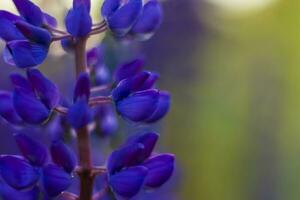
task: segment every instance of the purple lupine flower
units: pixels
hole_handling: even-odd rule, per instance
[[[174,168],[174,155],[170,154],[159,154],[151,157],[151,155],[159,136],[155,133],[144,133],[146,134],[137,135],[129,138],[127,142],[117,150],[113,151],[109,158],[107,166],[108,172],[108,182],[113,192],[118,196],[126,198],[130,198],[134,196],[144,187],[155,188],[159,187],[165,183],[171,176],[173,172]]]
[[[1,181],[0,182],[0,197],[4,200],[36,200],[39,198],[39,194],[40,192],[38,187],[34,187],[34,188],[27,191],[19,191],[13,188]]]
[[[76,37],[83,37],[87,36],[90,32],[92,27],[92,19],[89,13],[90,11],[90,0],[73,0],[73,8],[69,10],[65,19],[65,23],[67,31],[73,36]]]
[[[6,11],[0,11],[0,25],[4,28],[0,30],[0,38],[6,42],[6,46],[3,53],[4,59],[8,64],[18,66],[16,67],[23,68],[33,67],[42,63],[45,59],[48,53],[48,50],[51,43],[51,36],[47,28],[47,27],[51,26],[55,26],[57,24],[55,18],[54,18],[46,13],[43,13],[41,9],[30,1],[28,0],[13,0],[16,7],[21,16],[15,15]]]
[[[160,3],[156,0],[149,0],[148,2],[144,4],[141,16],[138,19],[130,31],[130,35],[135,38],[139,40],[146,40],[150,38],[159,27],[162,21],[162,16],[163,14],[162,9]]]
[[[92,114],[91,109],[90,109],[88,104],[90,96],[90,82],[89,75],[86,73],[81,73],[77,81],[74,93],[74,103],[69,109],[67,116],[67,118],[71,126],[76,129],[79,129],[85,126],[92,121]]]
[[[115,80],[119,82],[116,88],[112,92],[112,97],[116,104],[116,108],[118,113],[125,118],[130,120],[136,122],[152,123],[157,121],[164,117],[169,110],[170,106],[170,94],[166,91],[160,91],[153,88],[159,76],[155,73],[145,71],[141,71],[141,67],[143,63],[141,59],[137,59],[122,65],[116,70],[115,75]]]
[[[31,190],[31,188],[36,187],[41,183],[48,197],[54,197],[59,195],[59,194],[70,186],[72,178],[70,174],[72,171],[68,167],[66,171],[59,165],[55,165],[47,162],[47,157],[48,155],[46,147],[37,141],[23,134],[16,134],[15,137],[16,141],[22,156],[14,155],[0,155],[0,174],[4,182],[3,184],[8,184],[1,190],[0,188],[0,195],[6,200],[7,195],[15,193],[17,198],[22,194],[24,194],[26,198],[34,200],[37,195],[36,190]],[[54,153],[56,157],[51,159],[57,160],[57,155],[59,150],[62,156],[65,154],[65,148],[61,148]],[[74,164],[72,160],[66,158],[64,166],[73,166]],[[29,191],[24,193],[22,190]]]
[[[103,17],[106,21],[111,31],[118,37],[122,37],[126,35],[130,30],[133,25],[137,20],[142,10],[142,0],[131,0],[127,1],[115,0],[105,0],[102,7],[101,12]]]
[[[5,91],[0,91],[0,103],[1,101],[0,108],[0,115],[8,122],[12,124],[20,124],[22,123],[22,119],[20,117],[17,113],[14,107],[13,102],[13,96],[11,92]]]
[[[11,74],[11,80],[15,88],[13,95],[13,104],[17,114],[27,123],[32,124],[38,124],[42,123],[48,119],[51,112],[57,105],[59,102],[60,97],[59,92],[57,86],[44,76],[42,73],[35,69],[27,71],[27,79],[22,76],[18,74]]]

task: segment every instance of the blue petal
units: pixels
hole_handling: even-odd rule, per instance
[[[14,136],[18,147],[20,151],[25,158],[30,161],[31,164],[36,166],[40,166],[44,165],[47,160],[48,157],[47,150],[44,145],[43,145],[37,141],[29,137],[24,134],[15,134]]]
[[[137,134],[129,138],[126,143],[127,144],[141,143],[144,146],[143,153],[137,158],[139,162],[143,162],[146,159],[151,155],[159,137],[158,133],[150,132],[149,133],[139,134]]]
[[[17,21],[22,20],[22,18],[14,14],[4,10],[0,10],[0,19],[5,19],[11,22],[13,22]]]
[[[127,79],[122,80],[112,92],[112,96],[114,101],[119,101],[127,97],[130,93],[135,92],[140,90],[140,87],[142,87],[149,77],[151,75],[147,72],[141,72],[136,75]]]
[[[101,13],[104,18],[108,18],[110,16],[120,7],[121,3],[121,1],[119,0],[105,0],[103,4],[101,9]]]
[[[116,105],[118,113],[125,118],[135,122],[140,122],[150,117],[157,107],[157,105],[159,97],[159,92],[156,90],[151,89],[153,90],[147,90],[139,92],[137,92],[126,98],[118,102],[117,103]]]
[[[112,111],[113,110],[108,110],[104,115],[100,121],[101,133],[103,136],[107,136],[113,134],[117,130],[118,126],[118,121],[115,115]]]
[[[39,176],[38,171],[33,168],[26,160],[18,156],[2,155],[4,156],[0,156],[0,172],[2,177],[7,184],[14,188],[19,190],[32,187],[34,185],[35,185],[38,180]]]
[[[111,15],[107,17],[107,22],[109,27],[116,36],[121,37],[125,35],[136,21],[140,14],[142,10],[142,0],[129,0],[126,4],[122,6],[118,9]]]
[[[63,167],[66,172],[71,173],[74,169],[76,165],[76,157],[74,153],[65,143],[60,140],[59,140],[52,142],[50,149],[53,162],[59,166]]]
[[[34,26],[26,22],[22,21],[17,21],[15,24],[19,31],[28,39],[32,42],[34,42],[47,46],[49,46],[51,41],[51,36],[49,32],[45,29]]]
[[[87,53],[86,57],[87,59],[87,63],[88,67],[93,67],[95,65],[99,64],[103,64],[104,54],[103,56],[104,52],[102,45],[101,47],[97,47],[90,49]]]
[[[115,172],[120,170],[125,167],[132,166],[137,163],[137,162],[136,158],[140,156],[143,152],[144,147],[142,144],[138,143],[134,143],[121,148],[117,150],[113,151],[109,158],[107,166],[107,168],[110,174],[114,174]]]
[[[85,99],[78,99],[69,109],[67,116],[68,121],[73,128],[78,129],[82,128],[88,124],[92,121],[92,114],[90,109]]]
[[[50,112],[46,106],[39,100],[35,97],[30,94],[25,90],[21,88],[16,88],[13,94],[13,98],[14,106],[19,116],[26,122],[32,124],[40,124],[47,120],[49,116]]]
[[[20,40],[24,39],[24,37],[12,22],[7,20],[8,19],[1,19],[0,17],[0,27],[3,27],[0,30],[0,38],[7,42],[14,40]]]
[[[52,16],[46,13],[43,13],[43,24],[44,24],[51,27],[57,27],[58,24],[56,19]]]
[[[145,62],[144,59],[138,58],[128,62],[127,62],[117,67],[116,72],[115,70],[114,78],[116,82],[120,82],[121,80],[129,78],[139,73],[142,69],[142,66],[143,68]]]
[[[7,43],[7,47],[13,59],[13,60],[17,67],[22,68],[34,67],[40,64],[46,59],[48,52],[48,47],[41,45],[28,42],[30,41],[22,40],[18,40],[16,41],[12,41]]]
[[[87,102],[90,96],[90,81],[88,73],[81,73],[78,78],[77,82],[76,83],[74,94],[74,102],[76,102],[78,98],[82,99],[85,99]]]
[[[109,178],[109,183],[113,191],[114,192],[119,195],[126,198],[130,198],[136,195],[140,190],[143,185],[145,178],[147,174],[147,168],[140,166],[136,166],[138,167],[131,167],[122,171],[118,173],[117,173]]]
[[[38,187],[34,187],[34,188],[28,191],[21,191],[15,190],[15,189],[0,181],[0,198],[1,196],[3,200],[37,200],[40,192]]]
[[[40,8],[30,1],[28,0],[13,0],[14,3],[17,9],[21,16],[25,18],[26,21],[33,25],[37,26],[41,26],[43,22],[43,14]]]
[[[16,66],[16,65],[10,52],[7,46],[3,49],[3,50],[2,54],[4,62],[12,66]]]
[[[148,71],[149,75],[147,79],[143,84],[139,86],[139,90],[142,91],[140,90],[145,90],[153,88],[155,84],[159,77],[159,75],[155,73],[149,72]]]
[[[13,124],[19,124],[23,121],[22,120],[16,112],[15,107],[14,109],[13,102],[12,93],[4,91],[0,91],[0,113],[1,117],[2,117],[9,122]]]
[[[33,89],[31,83],[25,78],[21,75],[16,73],[12,73],[11,75],[10,73],[10,79],[12,83],[15,88],[21,88],[25,90],[27,90],[27,92],[33,95],[34,95]]]
[[[175,156],[171,154],[160,154],[160,155],[153,157],[146,161],[143,165],[148,169],[148,173],[146,178],[145,183],[146,186],[154,188],[159,187],[169,180],[169,179],[172,175],[174,170],[174,162]]]
[[[89,12],[90,12],[91,4],[91,0],[73,0],[73,6],[74,8],[79,6],[84,5],[88,11]]]
[[[43,182],[44,188],[47,193],[50,197],[54,197],[59,195],[62,192],[68,188],[71,184],[71,176],[67,173],[61,168],[55,165],[50,164],[43,168]]]
[[[86,7],[84,6],[86,5],[80,5],[76,7],[75,7],[68,12],[66,18],[65,17],[65,22],[67,30],[72,36],[77,37],[84,37],[88,35],[91,30],[92,24],[92,20]]]
[[[52,82],[39,71],[35,69],[31,70],[28,70],[27,73],[28,79],[32,85],[36,93],[36,94],[42,102],[46,105],[48,109],[51,109],[57,106],[59,102],[60,98],[59,91],[56,85]]]
[[[131,30],[131,34],[135,35],[137,38],[142,40],[149,39],[158,28],[160,25],[162,21],[162,10],[161,6],[159,2],[155,0],[150,0],[144,5],[142,13],[135,24],[134,25]]]
[[[170,104],[171,98],[169,93],[165,91],[160,91],[158,105],[157,103],[157,107],[153,113],[145,122],[150,123],[156,122],[157,121],[164,117],[168,112],[170,108]]]

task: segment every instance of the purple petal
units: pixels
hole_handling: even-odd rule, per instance
[[[73,52],[75,48],[75,43],[76,43],[74,39],[75,38],[68,38],[66,39],[62,39],[61,41],[61,45],[64,51],[68,53],[71,52]]]
[[[112,111],[108,111],[102,118],[100,124],[101,130],[101,134],[105,136],[111,135],[111,134],[115,133],[118,127],[118,120],[117,120],[115,115]]]
[[[153,88],[155,84],[159,77],[159,75],[155,73],[149,72],[148,71],[149,75],[147,79],[148,80],[145,80],[143,84],[139,86],[139,89],[140,91],[149,89]]]
[[[25,78],[21,75],[16,73],[12,73],[11,75],[10,73],[10,79],[12,83],[15,88],[24,88],[22,89],[27,90],[27,92],[33,95],[34,95],[33,89],[31,83]]]
[[[148,132],[150,133],[138,134],[131,137],[127,140],[126,144],[129,144],[140,143],[144,145],[143,153],[141,154],[140,154],[139,158],[136,158],[140,161],[138,162],[142,162],[146,159],[151,155],[154,148],[156,144],[159,137],[159,135],[158,134],[153,132]]]
[[[66,172],[71,173],[74,169],[76,165],[76,157],[74,153],[65,143],[60,140],[59,140],[52,142],[50,149],[53,162],[59,166],[63,167]]]
[[[104,18],[108,18],[110,16],[120,7],[121,3],[121,1],[119,0],[105,0],[103,4],[101,9],[101,13]]]
[[[118,102],[117,103],[116,105],[118,113],[125,118],[135,122],[139,122],[144,120],[150,117],[157,107],[157,105],[159,97],[159,93],[157,90],[151,89],[152,90],[147,90],[139,92],[134,93],[130,96]]]
[[[34,67],[40,64],[46,59],[48,52],[48,47],[41,45],[35,44],[25,40],[20,40],[16,41],[12,41],[7,43],[7,47],[13,59],[13,60],[17,67],[22,68]]]
[[[116,36],[121,37],[125,35],[136,21],[140,14],[142,10],[142,0],[129,0],[126,4],[117,9],[113,14],[107,17],[107,22],[109,27]]]
[[[68,188],[71,184],[71,176],[67,173],[61,168],[55,165],[49,164],[49,165],[43,168],[43,184],[46,191],[49,196],[52,197],[58,196],[59,194]]]
[[[134,143],[121,148],[122,149],[120,149],[113,151],[109,158],[107,168],[110,174],[114,174],[115,172],[120,170],[125,167],[131,166],[137,163],[137,162],[136,158],[140,156],[143,151],[144,147],[142,144],[138,143]]]
[[[49,116],[50,112],[46,106],[39,100],[35,97],[30,94],[28,94],[27,90],[25,90],[21,88],[16,88],[13,94],[13,101],[16,111],[21,118],[26,122],[30,124],[40,124],[47,120]]]
[[[73,0],[73,6],[74,8],[79,6],[84,5],[88,11],[89,12],[90,12],[91,4],[91,0]]]
[[[74,94],[74,102],[76,102],[78,98],[82,99],[85,99],[87,102],[90,96],[90,82],[89,75],[86,73],[81,73],[78,78],[77,82],[76,83]]]
[[[141,71],[143,66],[144,66],[144,59],[137,58],[139,59],[135,59],[129,62],[127,62],[119,66],[116,70],[114,76],[114,78],[116,82],[120,82],[121,80],[126,79],[132,77],[137,74]]]
[[[40,191],[38,187],[34,187],[34,188],[28,191],[20,191],[16,190],[13,188],[9,186],[1,181],[0,182],[0,198],[1,196],[3,200],[36,200],[40,197],[39,196]]]
[[[8,19],[1,19],[0,17],[0,27],[4,27],[0,29],[0,38],[7,42],[14,40],[20,40],[24,39],[24,37],[12,22],[7,20]]]
[[[32,85],[34,89],[36,94],[42,102],[46,105],[48,109],[51,109],[57,106],[59,102],[60,98],[59,91],[56,85],[52,82],[39,71],[35,69],[31,70],[28,70],[27,73],[28,79]]]
[[[0,156],[0,172],[2,177],[7,184],[14,188],[19,190],[32,187],[38,180],[39,176],[38,171],[33,168],[26,160],[21,157],[17,156],[3,155],[4,156]]]
[[[104,54],[103,50],[104,52],[102,45],[101,47],[97,47],[90,49],[87,53],[87,64],[90,68],[91,67],[95,65],[101,63],[99,64],[103,64],[104,55],[102,54]]]
[[[165,91],[160,91],[159,94],[159,100],[157,106],[157,107],[153,113],[145,122],[150,123],[156,122],[157,121],[164,117],[168,112],[170,108],[170,104],[171,98],[169,93]]]
[[[9,122],[13,124],[19,124],[23,121],[22,120],[16,112],[16,111],[13,105],[13,101],[12,94],[11,92],[1,91],[0,92],[0,113],[1,117],[2,117]]]
[[[86,7],[84,6],[86,5],[80,5],[76,7],[75,7],[68,12],[66,18],[65,17],[65,22],[67,30],[72,36],[77,37],[85,37],[91,30],[92,24],[92,20]]]
[[[8,65],[15,66],[16,66],[16,65],[10,52],[10,51],[7,46],[3,49],[3,50],[2,54],[4,62],[8,64]]]
[[[78,129],[82,128],[88,124],[92,121],[92,114],[90,109],[85,99],[78,99],[69,109],[67,116],[68,121],[73,128]]]
[[[28,39],[33,42],[34,42],[47,46],[49,46],[51,41],[51,36],[49,32],[45,29],[34,26],[26,22],[22,21],[17,21],[15,24],[18,30]]]
[[[160,155],[153,157],[146,161],[143,165],[147,168],[148,168],[148,173],[146,178],[145,183],[146,186],[154,188],[159,187],[169,180],[169,179],[172,175],[174,170],[174,162],[175,156],[171,154],[160,154]]]
[[[147,168],[140,166],[136,166],[138,167],[131,167],[124,170],[118,173],[117,173],[109,178],[109,183],[113,191],[114,192],[119,195],[126,198],[130,198],[136,195],[140,190],[143,185],[145,178],[147,174]]]
[[[131,30],[131,34],[135,35],[137,37],[142,40],[149,39],[158,28],[160,25],[162,21],[162,16],[163,14],[161,6],[159,2],[155,0],[150,0],[144,5],[142,13],[135,24],[134,25]]]
[[[52,16],[46,13],[43,13],[43,24],[48,25],[46,26],[55,27],[53,28],[57,27],[58,24],[56,19]]]
[[[0,10],[0,19],[5,19],[11,22],[13,22],[17,21],[22,20],[22,18],[14,14],[4,10]]]
[[[21,16],[25,18],[26,21],[33,25],[37,26],[41,26],[43,22],[43,14],[40,8],[30,1],[28,0],[13,0],[14,3],[17,9]]]
[[[122,80],[112,92],[112,96],[114,100],[115,101],[119,101],[129,96],[130,93],[134,92],[139,91],[140,86],[144,84],[144,83],[149,77],[149,73],[145,72],[141,72],[136,75],[127,79]]]
[[[23,156],[28,160],[29,160],[32,165],[39,166],[43,166],[47,160],[48,157],[47,150],[44,145],[33,139],[24,134],[15,134],[14,137],[18,147]]]

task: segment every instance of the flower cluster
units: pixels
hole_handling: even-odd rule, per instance
[[[101,11],[103,21],[95,24],[90,14],[91,8],[90,0],[73,0],[72,8],[66,13],[65,22],[66,31],[58,29],[56,19],[43,11],[36,5],[29,0],[12,0],[19,12],[19,16],[0,9],[0,37],[5,43],[3,56],[6,63],[23,69],[25,73],[14,73],[10,75],[13,91],[0,91],[0,115],[13,129],[16,133],[14,137],[21,155],[0,155],[0,196],[5,200],[23,200],[52,199],[58,197],[64,200],[87,200],[108,198],[109,194],[113,194],[114,198],[121,199],[131,199],[141,191],[149,188],[154,189],[158,188],[168,181],[174,170],[174,154],[152,154],[159,137],[155,132],[148,132],[132,136],[122,145],[113,151],[103,166],[94,166],[91,154],[101,152],[93,152],[90,137],[95,132],[102,136],[109,136],[118,130],[118,116],[125,120],[135,124],[151,124],[163,118],[169,111],[171,98],[169,92],[158,89],[157,84],[159,74],[143,70],[145,63],[144,59],[136,58],[119,64],[112,73],[105,64],[103,49],[99,46],[86,51],[86,43],[90,36],[105,33],[110,34],[118,40],[145,40],[150,38],[162,23],[162,9],[160,3],[156,0],[104,0]],[[45,61],[51,44],[57,41],[61,42],[62,47],[68,53],[74,54],[76,77],[72,98],[67,96],[59,91],[58,85],[45,76],[37,67]],[[48,150],[47,145],[19,131],[29,127],[46,127],[51,133],[52,137]],[[96,176],[105,177],[104,185],[100,191],[95,190],[94,183]],[[78,151],[78,163],[73,149],[66,144],[67,140],[76,140]],[[74,183],[74,177],[78,177],[80,184],[75,193],[68,192],[69,187]]]

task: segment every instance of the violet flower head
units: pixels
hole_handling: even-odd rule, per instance
[[[122,65],[116,70],[115,75],[115,80],[120,81],[116,87],[112,92],[112,97],[115,102],[117,111],[123,117],[132,121],[137,122],[152,123],[157,121],[164,117],[169,110],[170,106],[170,94],[167,92],[154,89],[155,84],[159,76],[155,73],[150,72],[146,71],[141,71],[141,66],[143,62],[139,60],[136,60],[129,62]]]
[[[20,68],[27,68],[36,66],[42,63],[46,59],[51,42],[51,35],[47,27],[52,27],[57,25],[55,18],[44,12],[37,6],[28,0],[13,0],[14,3],[20,15],[20,16],[15,15],[6,11],[0,10],[0,23],[1,27],[3,27],[0,31],[0,38],[6,42],[6,46],[3,52],[3,55],[5,62],[11,65],[14,65]]]
[[[173,172],[174,168],[174,155],[170,154],[159,154],[151,156],[153,150],[158,139],[158,135],[155,133],[147,133],[138,135],[128,139],[126,143],[110,155],[107,166],[108,170],[108,181],[111,188],[114,193],[119,196],[126,198],[131,198],[137,194],[142,188],[155,188],[159,187],[169,180]]]

